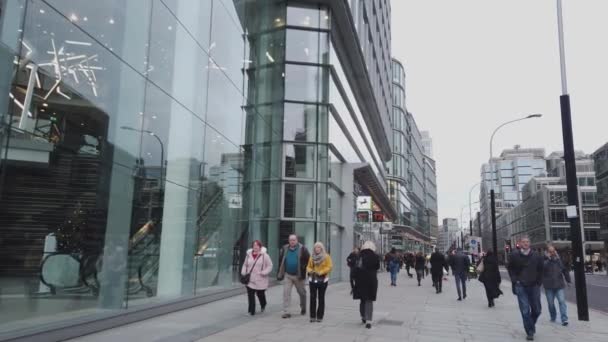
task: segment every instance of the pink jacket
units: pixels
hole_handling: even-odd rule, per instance
[[[255,290],[264,290],[268,288],[269,284],[269,274],[271,273],[273,266],[271,259],[266,252],[266,248],[263,247],[257,258],[257,264],[252,255],[252,249],[249,249],[240,274],[244,275],[251,272],[250,281],[248,287]]]

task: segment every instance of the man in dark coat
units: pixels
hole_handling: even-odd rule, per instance
[[[514,251],[509,260],[508,270],[512,283],[513,292],[517,297],[525,331],[527,335],[527,340],[534,340],[534,336],[536,331],[535,326],[541,312],[540,288],[543,278],[544,258],[530,248],[530,241],[528,237],[523,237],[520,241],[520,250]]]
[[[483,270],[480,275],[478,280],[484,284],[485,289],[488,302],[488,307],[494,307],[495,305],[494,300],[503,294],[499,286],[501,282],[501,277],[499,269],[498,260],[494,254],[492,250],[488,250],[487,255],[481,259],[480,264],[483,264]]]
[[[432,254],[430,259],[431,267],[431,273],[433,285],[436,289],[436,293],[442,293],[442,286],[443,272],[444,268],[447,268],[447,263],[444,255],[437,248],[433,254]]]
[[[378,287],[377,273],[380,268],[380,258],[375,252],[375,245],[370,240],[363,244],[355,270],[354,279],[353,299],[360,300],[360,311],[362,322],[366,324],[366,328],[370,330],[373,312],[373,303],[376,299]]]
[[[455,279],[458,295],[458,301],[461,301],[462,299],[467,297],[466,284],[467,278],[467,274],[469,270],[470,262],[468,256],[463,253],[462,248],[458,248],[455,254],[452,255],[449,260],[453,275]],[[462,292],[460,291],[462,286]]]

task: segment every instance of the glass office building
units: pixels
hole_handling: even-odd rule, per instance
[[[307,246],[322,240],[336,260],[334,279],[345,279],[347,272],[341,263],[356,242],[354,223],[356,194],[371,196],[388,220],[396,216],[387,194],[385,163],[390,160],[390,6],[388,1],[334,1],[155,0],[136,1],[0,0],[0,86],[3,90],[0,105],[0,339],[49,334],[68,338],[76,325],[81,334],[198,304],[211,296],[230,296],[243,290],[237,279],[244,253],[253,239],[262,239],[274,259],[290,233],[296,233]]]
[[[499,157],[492,158],[492,169],[489,164],[483,164],[481,169],[480,204],[482,235],[482,246],[492,246],[491,210],[490,199],[490,193],[493,181],[495,192],[496,214],[497,217],[519,205],[523,199],[523,187],[534,177],[543,176],[547,176],[547,169],[544,149],[538,148],[523,148],[516,146],[512,149],[504,150]],[[503,238],[509,239],[506,235],[502,237],[498,237],[498,246],[503,245],[504,241]]]
[[[433,219],[437,227],[436,189],[435,162],[423,154],[422,136],[412,114],[407,111],[405,90],[406,86],[406,77],[403,65],[397,60],[393,58],[392,81],[392,135],[393,157],[389,164],[388,186],[392,203],[397,210],[398,216],[394,222],[396,227],[405,237],[404,249],[408,251],[430,251],[430,227]]]
[[[593,155],[595,171],[597,192],[597,196],[599,208],[600,236],[600,240],[604,243],[602,254],[602,260],[605,262],[608,255],[608,143],[597,150]]]

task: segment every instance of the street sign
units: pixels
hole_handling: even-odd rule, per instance
[[[568,219],[577,218],[578,216],[578,214],[577,207],[573,205],[570,205],[566,207],[567,217]]]
[[[392,231],[393,225],[393,223],[391,222],[384,222],[382,223],[381,234],[388,234]]]
[[[371,196],[358,196],[357,199],[357,211],[361,211],[372,210],[372,200]]]

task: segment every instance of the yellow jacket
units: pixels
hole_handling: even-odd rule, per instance
[[[327,277],[331,271],[333,266],[331,258],[329,254],[327,254],[325,259],[318,265],[314,265],[312,255],[309,259],[307,266],[307,272],[308,274],[315,273],[321,276]]]

